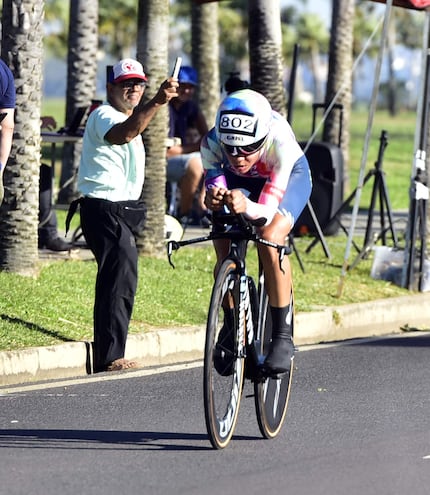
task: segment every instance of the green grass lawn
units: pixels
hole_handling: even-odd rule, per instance
[[[92,309],[96,265],[94,261],[63,260],[43,264],[38,279],[0,272],[0,282],[3,294],[0,313],[0,350],[16,349],[30,346],[49,345],[67,341],[77,341],[92,338]],[[211,246],[184,248],[174,254],[175,269],[171,268],[166,259],[143,258],[139,260],[139,282],[132,322],[130,328],[131,333],[145,332],[152,328],[204,324],[212,286],[212,273],[215,257]],[[406,290],[386,282],[370,279],[371,258],[363,261],[346,276],[342,297],[336,297],[345,248],[346,237],[341,235],[326,238],[333,258],[327,260],[320,245],[315,246],[308,255],[304,251],[310,240],[306,238],[296,238],[297,248],[305,264],[305,274],[300,270],[296,256],[291,256],[293,268],[297,312],[312,311],[325,307],[408,294]],[[257,268],[255,248],[251,248],[249,254],[249,269],[251,274],[255,275]]]

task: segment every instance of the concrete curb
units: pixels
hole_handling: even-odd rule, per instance
[[[402,328],[430,329],[430,293],[419,293],[411,295],[327,308],[320,311],[301,313],[296,314],[295,341],[297,346],[384,335],[402,331]],[[43,380],[76,377],[91,373],[92,346],[90,342],[77,342],[45,347],[32,348],[16,351],[0,352],[0,386]],[[185,327],[153,330],[139,335],[130,334],[127,342],[126,357],[138,360],[145,367],[197,360],[203,358],[205,327]]]

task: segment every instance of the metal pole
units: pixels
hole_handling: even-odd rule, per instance
[[[419,236],[420,248],[419,252],[418,289],[423,290],[423,271],[426,247],[426,212],[429,195],[427,184],[426,157],[429,112],[430,72],[430,15],[427,11],[425,28],[423,38],[423,60],[422,64],[423,70],[421,89],[417,106],[417,120],[415,138],[415,152],[413,162],[411,178],[409,212],[405,243],[404,263],[402,273],[402,286],[410,290],[414,289],[414,277],[416,252],[415,247],[417,236]]]
[[[364,144],[355,199],[352,213],[351,224],[344,257],[344,260],[339,281],[337,295],[339,298],[342,294],[345,276],[349,266],[349,259],[359,207],[364,179],[371,133],[375,111],[376,109],[382,63],[386,39],[387,36],[393,0],[387,0],[386,5],[383,27],[381,36],[379,52],[375,72],[373,89]]]
[[[294,46],[293,60],[290,77],[289,86],[289,98],[287,108],[287,120],[291,125],[292,123],[293,110],[294,104],[295,90],[296,76],[297,72],[298,58],[300,50],[300,45],[296,44]]]

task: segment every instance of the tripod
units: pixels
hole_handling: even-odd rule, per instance
[[[381,238],[384,245],[386,245],[386,234],[389,229],[392,236],[395,248],[398,242],[396,233],[394,227],[391,207],[384,173],[382,169],[383,155],[388,142],[387,132],[384,129],[381,133],[379,150],[377,160],[373,169],[369,170],[363,181],[363,187],[373,176],[374,179],[365,235],[363,246],[361,249],[353,242],[354,247],[359,254],[351,267],[355,267],[359,260],[365,258],[370,251],[371,247]],[[341,205],[326,225],[327,228],[334,223],[337,222],[345,234],[349,234],[346,228],[342,223],[340,217],[348,208],[352,200],[355,196],[357,192],[357,187]],[[372,235],[372,229],[377,199],[379,199],[380,232],[376,237]],[[306,249],[307,254],[313,248],[317,241],[314,239]],[[388,226],[386,226],[385,219],[386,214],[388,218]]]

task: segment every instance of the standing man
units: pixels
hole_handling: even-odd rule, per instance
[[[78,188],[83,197],[80,201],[81,227],[87,243],[96,258],[98,268],[95,290],[94,319],[94,372],[115,371],[136,367],[136,363],[124,359],[126,342],[137,284],[137,269],[138,255],[135,236],[143,226],[145,208],[140,199],[145,175],[145,151],[141,135],[159,109],[177,95],[178,81],[170,78],[163,82],[154,97],[144,105],[142,101],[147,78],[140,63],[132,59],[124,59],[115,64],[107,83],[107,100],[90,114],[85,129],[78,178]]]
[[[4,195],[3,180],[3,172],[10,154],[14,128],[14,118],[16,99],[16,93],[13,75],[11,71],[4,62],[0,59],[0,114],[2,118],[0,125],[0,204],[2,203]]]

